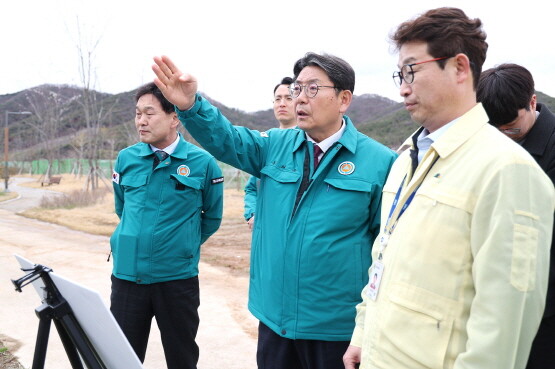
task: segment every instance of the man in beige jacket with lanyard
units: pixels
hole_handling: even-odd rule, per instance
[[[392,38],[399,52],[398,72],[393,74],[412,119],[423,126],[406,143],[410,149],[403,152],[393,166],[383,192],[381,225],[383,231],[374,244],[370,275],[377,275],[375,283],[367,285],[362,292],[363,300],[357,307],[356,325],[351,343],[344,357],[345,368],[353,369],[360,363],[360,369],[395,368],[517,369],[525,367],[530,348],[544,309],[555,200],[553,185],[528,153],[489,124],[488,117],[481,105],[476,103],[476,86],[487,51],[486,37],[479,19],[469,19],[461,9],[442,8],[432,10],[399,26]]]

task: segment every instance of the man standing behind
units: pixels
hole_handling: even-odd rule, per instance
[[[348,345],[354,324],[355,306],[360,300],[360,289],[368,280],[367,272],[372,242],[379,231],[379,214],[382,186],[396,155],[389,149],[358,132],[345,113],[351,102],[355,79],[354,71],[348,63],[334,56],[309,53],[296,62],[294,68],[295,81],[289,88],[295,103],[298,129],[276,130],[260,132],[233,125],[214,107],[197,93],[197,83],[194,77],[182,73],[167,57],[155,58],[156,83],[168,99],[176,105],[179,118],[195,139],[217,158],[260,178],[256,222],[252,238],[249,310],[260,320],[258,342],[257,361],[259,369],[336,369],[342,365],[342,354]]]
[[[168,102],[152,82],[139,88],[136,94],[136,110],[135,123],[141,142],[122,150],[118,156],[113,176],[116,214],[120,217],[120,222],[110,240],[113,256],[111,310],[113,314],[140,360],[144,362],[152,318],[154,315],[160,331],[168,369],[196,369],[199,352],[195,339],[199,323],[198,308],[199,302],[198,266],[201,246],[219,227],[222,215],[223,177],[215,159],[205,151],[186,141],[176,131],[179,124],[173,105]]]
[[[508,139],[489,124],[486,112],[476,101],[476,87],[487,50],[486,36],[478,19],[469,19],[461,9],[440,7],[401,24],[392,37],[399,52],[398,71],[393,75],[412,119],[423,126],[406,142],[413,148],[404,152],[395,163],[384,187],[381,234],[373,246],[373,264],[369,273],[378,275],[374,286],[367,285],[363,291],[363,302],[357,306],[357,317],[351,345],[344,357],[345,368],[354,369],[359,361],[361,369],[419,368],[444,369],[520,369],[524,367],[544,309],[555,195],[552,183],[526,151]]]
[[[275,86],[274,91],[273,108],[275,116],[279,123],[279,129],[285,129],[294,128],[296,125],[294,101],[289,92],[289,87],[294,80],[290,77],[284,77],[279,84]],[[256,202],[258,191],[258,186],[259,182],[258,178],[251,176],[245,187],[244,207],[245,209],[244,216],[251,231],[254,224],[254,216],[256,209]]]
[[[489,117],[489,123],[518,143],[527,150],[555,184],[555,117],[545,105],[536,102],[536,98],[533,77],[527,69],[519,65],[513,64],[503,64],[494,68],[488,69],[481,74],[477,89],[477,98],[483,105]],[[553,346],[555,342],[555,245],[553,240],[551,246],[550,271],[545,312],[538,331],[533,343],[526,369],[537,369],[551,367],[555,362],[555,351]]]

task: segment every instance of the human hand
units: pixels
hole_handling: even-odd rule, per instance
[[[168,100],[181,110],[188,110],[195,104],[195,95],[197,91],[197,80],[191,75],[182,73],[174,64],[168,56],[162,56],[153,58],[155,63],[152,68],[157,77],[154,80],[154,82]]]
[[[248,227],[249,225],[249,230],[253,231],[252,230],[254,226],[254,217],[255,219],[254,215],[247,221]]]
[[[343,361],[345,368],[346,369],[354,369],[358,368],[361,360],[361,348],[356,346],[350,345],[349,346],[343,357]]]

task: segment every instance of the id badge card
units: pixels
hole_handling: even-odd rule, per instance
[[[379,288],[383,274],[384,266],[382,262],[378,261],[372,265],[369,282],[366,294],[374,301],[375,301],[379,292]]]

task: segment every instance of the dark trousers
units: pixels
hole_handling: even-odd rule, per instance
[[[309,340],[294,340],[282,337],[274,332],[263,323],[259,323],[259,330],[257,354],[257,361],[258,369],[344,369],[342,358],[349,345],[350,341],[331,341]]]
[[[199,350],[195,340],[199,324],[198,308],[200,303],[199,298],[199,286],[198,277],[182,280],[171,281],[146,285],[142,285],[116,278],[112,274],[111,311],[140,360],[144,362],[152,319],[155,316],[160,332],[168,369],[196,369],[199,355]]]
[[[555,316],[550,316],[552,317],[542,318],[538,332],[533,342],[528,362],[526,369],[546,369],[555,367]]]

